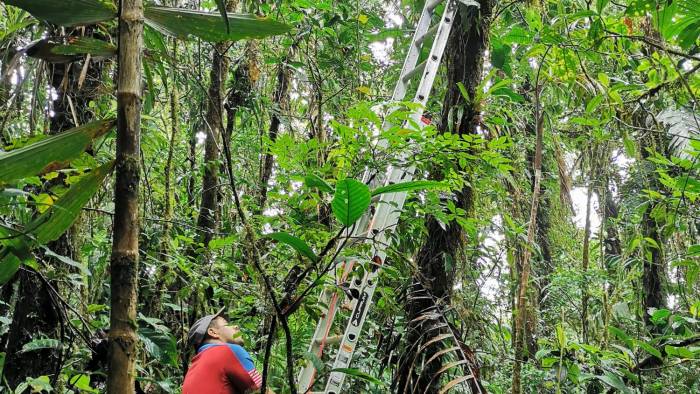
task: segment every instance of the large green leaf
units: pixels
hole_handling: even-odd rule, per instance
[[[291,246],[296,250],[314,262],[318,260],[318,258],[313,251],[304,241],[285,232],[278,232],[266,235],[266,237],[285,243]]]
[[[368,187],[363,183],[353,179],[347,178],[337,182],[334,197],[331,204],[333,212],[338,220],[345,226],[349,226],[359,219],[369,206],[371,201],[371,195]]]
[[[145,10],[146,24],[166,34],[184,39],[191,35],[210,42],[234,41],[243,39],[260,38],[282,34],[289,31],[290,27],[282,23],[273,20],[257,17],[253,15],[228,13],[229,28],[227,32],[226,24],[220,16],[213,13],[184,9],[153,6],[148,6]]]
[[[117,16],[117,11],[114,3],[105,1],[95,0],[2,0],[7,4],[15,6],[25,10],[38,19],[59,25],[65,26],[69,26],[91,24],[112,19]]]
[[[104,120],[89,123],[42,140],[22,148],[5,153],[0,153],[0,184],[14,180],[47,172],[59,168],[64,163],[78,157],[90,144],[96,138],[103,135],[113,128],[115,120]]]
[[[174,338],[169,333],[160,331],[151,328],[143,327],[138,329],[138,336],[146,351],[149,354],[156,359],[168,365],[177,365],[177,348]]]
[[[447,186],[445,183],[436,181],[420,180],[418,181],[412,181],[392,184],[386,186],[380,187],[372,191],[371,195],[374,196],[381,194],[388,193],[403,192],[419,190],[431,189],[446,188]]]
[[[39,244],[44,244],[57,239],[70,227],[77,217],[82,208],[97,191],[105,178],[112,170],[114,163],[113,161],[95,169],[71,186],[69,190],[48,209],[34,220],[31,223],[28,227],[36,239]]]
[[[63,346],[60,341],[56,339],[46,338],[41,338],[39,339],[35,339],[28,343],[24,344],[20,352],[23,353],[39,350],[46,349],[59,349]]]
[[[89,37],[79,37],[70,41],[68,45],[60,45],[52,48],[51,52],[56,54],[67,55],[76,55],[89,54],[93,56],[103,56],[107,57],[115,55],[117,51],[117,47],[109,42]]]
[[[624,393],[633,393],[625,384],[620,377],[612,373],[607,372],[603,375],[595,376],[604,383]]]
[[[55,240],[69,228],[76,219],[82,208],[97,191],[103,181],[113,168],[115,162],[109,162],[86,175],[70,187],[68,191],[47,210],[27,225],[25,229],[26,233],[22,234],[0,227],[0,235],[4,238],[3,246],[0,250],[0,285],[5,283],[14,276],[22,261],[30,257],[28,249]]]

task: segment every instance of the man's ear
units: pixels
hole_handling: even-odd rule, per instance
[[[209,327],[207,330],[207,335],[213,338],[219,339],[220,338],[219,334],[215,328],[213,327]]]

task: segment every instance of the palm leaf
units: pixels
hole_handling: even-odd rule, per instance
[[[52,53],[64,55],[76,55],[89,54],[93,56],[102,56],[107,57],[115,55],[117,51],[117,47],[109,42],[89,37],[79,37],[74,39],[67,45],[60,45],[51,49]]]
[[[105,120],[92,122],[45,139],[19,149],[4,153],[0,153],[0,184],[14,180],[45,173],[61,168],[67,162],[78,157],[91,143],[95,139],[107,133],[115,124],[115,120]]]
[[[57,239],[69,228],[78,216],[82,208],[97,191],[106,177],[111,171],[114,165],[112,161],[92,171],[83,177],[76,183],[46,211],[27,225],[24,233],[0,227],[0,235],[4,238],[0,252],[0,285],[6,283],[15,273],[23,260],[31,258],[29,251],[33,247],[50,242]]]
[[[18,7],[28,12],[37,19],[43,20],[57,25],[68,26],[92,24],[112,19],[116,17],[117,11],[113,3],[95,0],[2,0],[7,4]]]
[[[461,340],[455,329],[446,316],[446,312],[428,291],[420,283],[414,283],[409,289],[405,302],[411,305],[424,305],[421,310],[413,313],[408,324],[410,342],[404,350],[394,377],[395,383],[403,381],[404,387],[399,387],[399,392],[427,393],[440,387],[440,392],[446,392],[463,383],[473,392],[483,392],[476,373],[476,361],[471,351]],[[447,376],[457,373],[458,377],[448,380]],[[406,377],[412,377],[417,380],[405,381]],[[407,310],[411,310],[411,306],[406,306]]]
[[[228,13],[229,29],[221,17],[215,14],[201,11],[153,6],[148,6],[145,10],[146,23],[153,28],[165,34],[184,39],[190,36],[194,36],[209,42],[235,41],[243,39],[263,38],[288,32],[290,27],[282,23],[273,20],[261,18],[253,15]]]

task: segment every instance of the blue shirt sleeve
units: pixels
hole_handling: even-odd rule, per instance
[[[248,352],[241,346],[236,344],[227,344],[232,351],[236,356],[243,367],[248,373],[250,371],[256,368],[255,367],[252,358]]]

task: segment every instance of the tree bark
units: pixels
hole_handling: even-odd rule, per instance
[[[225,53],[228,47],[227,42],[214,45],[212,57],[212,67],[210,73],[210,85],[208,91],[207,111],[205,118],[205,126],[206,133],[204,162],[205,168],[202,183],[201,201],[197,225],[199,234],[199,240],[206,246],[210,242],[218,226],[217,219],[219,184],[218,186],[219,164],[220,154],[218,145],[222,130],[223,93],[222,89],[227,63]]]
[[[291,71],[287,64],[287,62],[293,55],[295,49],[293,45],[284,60],[280,64],[276,75],[277,86],[273,96],[273,100],[271,112],[271,120],[268,132],[268,138],[271,144],[276,141],[281,123],[281,117],[284,112],[288,111],[289,107],[289,92]],[[274,155],[266,148],[262,160],[262,164],[260,172],[260,181],[257,201],[256,214],[263,212],[267,200],[268,184],[272,174],[272,170],[274,161]]]
[[[141,100],[141,75],[143,39],[143,0],[122,0],[119,16],[119,40],[117,106],[117,139],[115,193],[115,208],[113,230],[113,242],[110,268],[111,272],[111,308],[109,338],[109,369],[107,387],[109,394],[124,393],[129,394],[134,393],[136,348],[137,341],[136,324],[137,279],[139,256],[139,233],[140,229],[138,205],[140,174],[140,122]]]

